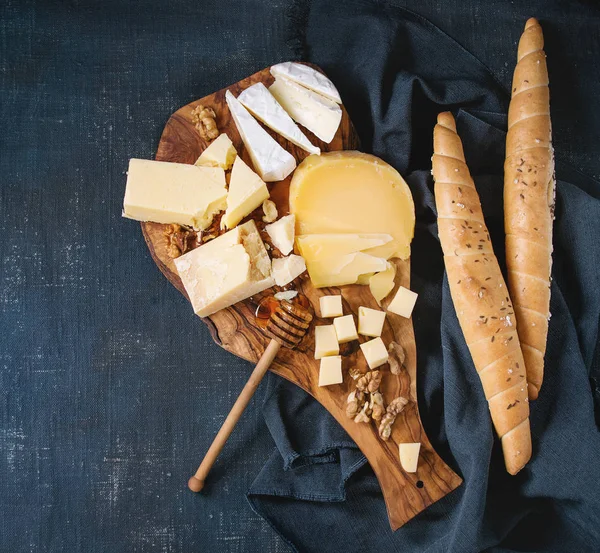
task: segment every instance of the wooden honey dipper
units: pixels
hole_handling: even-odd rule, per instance
[[[271,340],[218,432],[196,472],[188,481],[188,486],[191,491],[198,492],[204,487],[205,479],[265,374],[274,360],[282,345],[291,349],[295,348],[305,336],[313,317],[310,311],[310,303],[305,296],[299,294],[291,301],[284,300],[280,301],[271,296],[264,299],[260,302],[256,312],[256,324],[270,336]]]

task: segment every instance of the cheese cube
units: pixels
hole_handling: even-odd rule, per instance
[[[345,316],[335,318],[333,322],[334,327],[336,331],[337,339],[339,343],[345,343],[353,340],[357,340],[358,336],[355,323],[352,315],[350,314]]]
[[[342,357],[336,354],[335,356],[323,357],[320,362],[319,381],[318,386],[327,386],[335,384],[340,384],[343,382],[342,369]]]
[[[232,143],[227,134],[222,133],[205,149],[195,163],[196,166],[219,167],[226,170],[231,168],[237,155],[237,153]]]
[[[276,283],[279,286],[285,286],[291,282],[306,270],[306,266],[303,257],[293,254],[284,258],[276,258],[272,260],[272,273]]]
[[[321,317],[324,318],[338,317],[343,315],[342,299],[341,295],[330,295],[326,296],[322,296],[319,300],[320,304]]]
[[[411,473],[417,472],[418,462],[421,444],[419,443],[399,443],[399,453],[401,466],[406,472]]]
[[[388,352],[381,338],[377,337],[360,345],[361,350],[362,350],[370,369],[374,369],[388,362]]]
[[[315,359],[320,359],[325,357],[339,354],[339,346],[335,329],[333,325],[315,326]]]
[[[230,229],[234,227],[247,215],[262,204],[269,196],[269,192],[265,183],[257,174],[253,172],[241,158],[237,157],[233,165],[227,198],[227,209],[221,220],[221,227]]]
[[[372,337],[377,337],[381,336],[385,319],[385,312],[376,310],[362,306],[358,310],[359,320],[359,328],[358,330],[359,334]]]
[[[406,318],[410,318],[418,296],[416,293],[401,286],[400,286],[394,298],[388,306],[387,310]]]
[[[268,234],[274,246],[280,250],[283,255],[288,255],[293,250],[295,233],[295,215],[291,214],[283,217],[271,224],[265,226],[265,230]]]

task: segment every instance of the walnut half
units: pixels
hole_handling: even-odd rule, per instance
[[[176,224],[171,224],[166,226],[164,233],[167,243],[167,251],[169,256],[173,259],[178,257],[189,251],[194,249],[199,246],[198,234],[191,228]]]
[[[207,141],[211,141],[219,136],[219,131],[216,124],[216,115],[213,109],[200,104],[195,108],[194,108],[191,114],[191,120],[194,125],[203,139]]]

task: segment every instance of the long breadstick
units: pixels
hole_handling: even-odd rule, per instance
[[[518,338],[513,307],[493,249],[484,219],[478,194],[465,161],[461,139],[457,136],[454,118],[448,112],[439,114],[434,133],[433,175],[435,180],[435,196],[438,214],[438,228],[451,294],[460,325],[482,383],[495,429],[501,439],[506,467],[509,474],[515,474],[525,466],[531,456],[531,441],[525,365]]]
[[[518,62],[514,71],[512,97],[509,109],[504,184],[504,200],[506,243],[506,259],[509,287],[514,303],[520,341],[525,361],[530,399],[536,399],[543,380],[544,357],[548,330],[552,244],[552,224],[555,192],[554,159],[551,141],[548,77],[541,27],[536,19],[531,18],[527,22],[518,46]]]

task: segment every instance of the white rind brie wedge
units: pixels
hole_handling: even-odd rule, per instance
[[[264,181],[269,182],[284,180],[296,167],[296,161],[294,157],[280,146],[260,125],[228,89],[225,94],[226,101],[238,131],[250,155],[255,169]]]
[[[258,82],[243,91],[238,97],[239,102],[249,110],[253,115],[267,126],[297,146],[312,154],[320,154],[320,149],[312,144],[264,85],[263,83]]]
[[[330,79],[321,73],[306,65],[293,62],[284,62],[271,67],[271,72],[273,76],[286,78],[299,84],[324,96],[331,101],[341,104],[342,101],[338,91]]]

